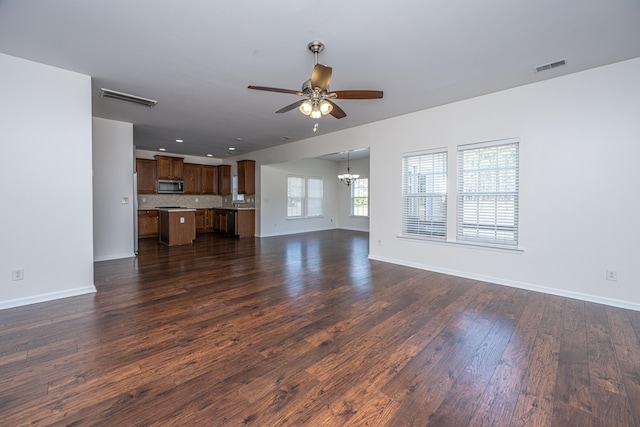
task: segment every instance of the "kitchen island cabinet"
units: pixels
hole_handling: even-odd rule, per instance
[[[159,209],[160,217],[160,242],[170,246],[187,244],[191,244],[196,237],[196,221],[195,219],[196,209],[172,208],[166,209]]]

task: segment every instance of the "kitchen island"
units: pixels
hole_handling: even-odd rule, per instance
[[[195,217],[196,209],[176,207],[158,207],[159,216],[160,242],[169,246],[191,244],[196,236],[196,224]]]

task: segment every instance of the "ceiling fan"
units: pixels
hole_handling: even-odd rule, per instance
[[[329,114],[338,119],[346,117],[346,113],[336,104],[331,100],[336,99],[351,99],[355,100],[378,99],[383,97],[383,91],[367,90],[348,90],[330,91],[329,84],[332,74],[332,68],[324,65],[318,64],[318,53],[324,49],[324,44],[317,40],[309,43],[308,48],[314,55],[314,67],[312,73],[311,78],[303,83],[301,91],[260,86],[247,86],[250,89],[298,95],[304,98],[280,109],[275,113],[283,113],[298,108],[300,112],[308,116],[313,119],[319,119],[324,115]]]

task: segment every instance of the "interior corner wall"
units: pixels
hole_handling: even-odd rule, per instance
[[[93,282],[93,262],[91,142],[92,134],[91,107],[91,80],[88,76],[2,54],[0,54],[0,94],[0,133],[2,140],[3,165],[0,169],[0,178],[3,183],[3,204],[0,215],[0,309],[96,291]],[[14,270],[24,271],[23,280],[14,280]]]
[[[262,219],[262,227],[259,236],[263,237],[332,229],[337,228],[337,181],[336,176],[337,170],[335,162],[317,159],[304,159],[296,161],[265,166],[260,169],[261,183],[260,197],[262,206],[258,210]],[[323,177],[323,215],[318,217],[287,219],[287,188],[289,175],[309,177]]]
[[[640,134],[640,58],[605,66],[438,107],[253,153],[259,165],[321,155],[361,147],[370,147],[370,258],[496,283],[640,310],[640,273],[637,244],[640,239],[640,228],[635,227],[640,206],[635,185],[639,182]],[[449,187],[448,244],[401,238],[401,170],[403,153],[445,147],[449,154],[449,172],[455,174],[457,146],[465,144],[511,138],[520,138],[520,190],[519,243],[524,252],[488,250],[455,243],[455,185]],[[618,282],[606,281],[606,268],[618,271]]]
[[[138,214],[134,210],[135,195],[133,193],[134,152],[133,139],[133,124],[93,117],[93,221],[94,261],[134,257],[134,216]]]

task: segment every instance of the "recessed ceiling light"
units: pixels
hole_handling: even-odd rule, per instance
[[[159,148],[159,151],[165,152],[167,150],[164,148]]]
[[[240,137],[234,138],[238,141],[242,141],[242,138]]]
[[[229,151],[234,151],[237,149],[234,147],[229,147]]]
[[[184,141],[181,139],[176,139],[177,144],[178,143],[182,143]]]
[[[213,157],[213,155],[211,154],[207,154],[207,157]]]

